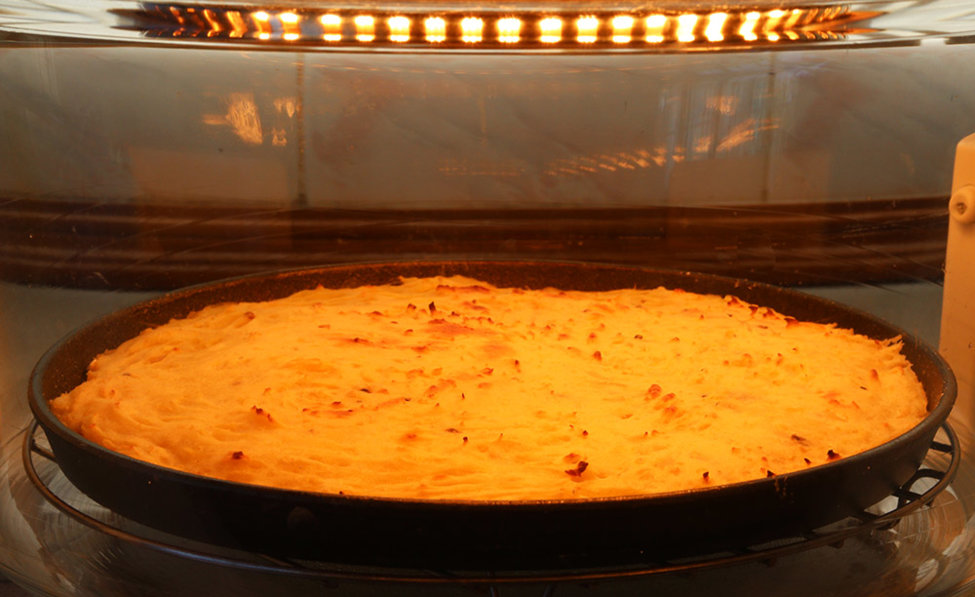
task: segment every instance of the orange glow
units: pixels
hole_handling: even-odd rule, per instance
[[[178,8],[172,5],[169,9],[170,14],[172,15],[178,24],[183,25],[185,24],[185,20],[182,15]]]
[[[624,15],[613,17],[612,22],[613,35],[612,39],[614,43],[622,44],[629,43],[632,39],[632,31],[635,21],[632,16]]]
[[[698,20],[698,16],[694,14],[683,14],[678,17],[677,22],[678,23],[676,37],[679,42],[686,43],[693,42],[696,38],[694,30]]]
[[[220,34],[223,28],[212,9],[204,9],[202,12],[204,18],[207,22],[208,27],[207,36],[212,37]]]
[[[555,17],[546,17],[539,22],[540,36],[541,43],[558,43],[562,38],[562,32],[563,24],[562,19]]]
[[[279,20],[281,21],[283,29],[283,38],[288,41],[295,41],[301,38],[300,23],[300,17],[295,13],[287,12],[279,14]]]
[[[724,27],[728,19],[728,14],[720,12],[718,13],[713,13],[708,16],[707,24],[705,30],[704,35],[707,40],[711,42],[719,42],[724,40]]]
[[[474,17],[468,17],[461,20],[462,41],[466,43],[477,43],[482,41],[483,37],[483,31],[484,23],[482,19]]]
[[[321,42],[384,44],[420,43],[435,44],[443,42],[491,47],[536,43],[580,47],[601,43],[638,48],[641,43],[651,45],[705,41],[711,44],[814,40],[826,41],[844,39],[851,33],[850,22],[867,18],[877,13],[857,12],[844,5],[782,9],[722,10],[711,12],[665,12],[647,14],[636,8],[631,12],[607,9],[579,14],[540,13],[529,9],[511,9],[501,14],[490,8],[473,8],[464,12],[443,9],[433,12],[418,6],[400,14],[354,14],[349,6],[320,11],[309,5],[289,9],[244,11],[224,6],[153,5],[152,13],[145,16],[161,23],[153,34],[166,36],[164,24],[169,23],[168,36],[175,37],[253,39],[281,42],[317,39]]]
[[[242,38],[247,33],[248,29],[247,23],[239,11],[227,11],[224,15],[231,26],[231,30],[229,34],[231,38]]]
[[[770,41],[778,41],[781,37],[779,34],[778,30],[781,25],[783,20],[787,14],[784,10],[777,10],[779,9],[768,12],[766,20],[762,27],[763,34]]]
[[[744,20],[739,29],[739,34],[745,41],[755,41],[758,37],[755,31],[756,26],[761,15],[757,12],[750,12],[745,15]]]
[[[393,16],[386,21],[390,32],[389,36],[391,41],[398,43],[408,42],[410,39],[410,34],[411,22],[409,18],[404,16]]]
[[[354,22],[356,30],[356,40],[363,42],[372,42],[375,38],[375,18],[368,15],[359,15],[354,18]]]
[[[581,43],[592,43],[596,42],[598,38],[599,20],[594,16],[585,16],[580,18],[576,21],[577,37],[577,41]]]
[[[446,40],[446,20],[440,17],[431,17],[424,20],[425,36],[426,41],[434,43],[442,42]]]
[[[797,25],[802,18],[804,14],[804,10],[796,8],[792,10],[788,16],[784,23],[784,27],[787,31],[791,32]]]
[[[334,42],[341,41],[342,37],[342,19],[340,16],[333,14],[325,14],[320,17],[320,22],[323,28],[323,40],[330,42]]]
[[[498,38],[501,43],[517,43],[520,39],[520,32],[522,24],[520,19],[512,17],[501,18],[497,23]]]
[[[661,14],[656,14],[646,17],[645,22],[646,36],[645,38],[648,43],[662,43],[664,40],[664,33],[668,20],[666,16]]]
[[[252,94],[234,93],[227,98],[228,107],[225,117],[226,122],[243,142],[249,145],[260,145],[264,138],[260,116],[256,103]]]
[[[269,39],[271,32],[270,15],[264,11],[257,11],[252,14],[252,19],[254,22],[260,39]]]

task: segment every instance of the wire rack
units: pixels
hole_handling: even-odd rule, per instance
[[[557,581],[628,577],[693,571],[758,561],[772,562],[779,558],[820,547],[841,544],[850,537],[893,527],[903,518],[931,505],[932,501],[949,487],[960,465],[961,453],[957,436],[946,422],[932,441],[923,463],[910,479],[877,504],[841,521],[797,535],[784,537],[760,544],[705,555],[672,560],[566,570],[506,571],[462,571],[379,567],[279,558],[269,554],[237,551],[160,533],[131,522],[102,507],[92,508],[90,500],[79,491],[58,491],[52,488],[56,481],[65,481],[53,452],[35,420],[24,436],[22,458],[27,476],[46,501],[72,520],[120,542],[183,559],[235,569],[320,579],[333,578],[383,580],[402,582],[445,582],[488,583],[492,589],[509,581]],[[41,465],[53,470],[39,471]]]

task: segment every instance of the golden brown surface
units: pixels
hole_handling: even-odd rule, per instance
[[[150,330],[93,360],[86,383],[51,402],[54,412],[70,427],[103,446],[155,464],[233,481],[331,493],[429,499],[565,499],[649,494],[736,482],[803,469],[879,445],[914,427],[926,414],[926,396],[895,340],[873,340],[836,327],[804,322],[735,299],[660,289],[598,292],[505,289],[468,278],[403,279],[403,285],[303,291],[277,302],[221,304]]]

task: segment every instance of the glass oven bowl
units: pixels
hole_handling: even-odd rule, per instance
[[[12,10],[7,29],[28,35],[39,34],[56,37],[124,41],[165,41],[183,43],[283,45],[305,49],[380,49],[547,50],[692,52],[696,51],[776,49],[803,47],[809,44],[912,44],[921,39],[966,35],[972,30],[963,3],[942,0],[937,2],[839,1],[799,2],[792,0],[716,3],[691,0],[666,0],[650,3],[629,0],[568,2],[541,0],[486,3],[469,0],[416,2],[410,0],[326,2],[299,0],[272,3],[232,0],[221,2],[136,2],[117,0],[42,3],[6,0]]]
[[[623,264],[704,272],[795,287],[877,315],[931,344],[937,344],[947,215],[955,144],[975,129],[975,14],[968,1],[723,3],[687,2],[274,2],[133,2],[126,0],[0,0],[0,434],[0,569],[43,594],[99,593],[99,586],[166,585],[151,565],[128,566],[144,552],[127,540],[64,518],[28,481],[20,453],[32,419],[25,399],[30,372],[45,351],[79,325],[166,291],[239,275],[326,264],[429,259],[541,259]],[[972,461],[967,459],[939,508],[832,554],[851,572],[875,569],[862,563],[897,561],[869,581],[895,579],[898,592],[936,594],[971,578]],[[44,461],[38,467],[70,501],[89,505]],[[794,568],[756,566],[787,579],[823,552],[803,554]],[[206,570],[207,560],[197,558],[189,568]],[[966,453],[971,432],[959,432]]]

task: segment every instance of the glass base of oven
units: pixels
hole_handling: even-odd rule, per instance
[[[0,528],[4,536],[0,556],[5,573],[19,585],[37,594],[55,596],[86,595],[302,595],[327,593],[339,595],[714,595],[771,595],[786,587],[792,596],[851,595],[913,596],[960,595],[975,587],[975,537],[971,513],[975,500],[975,464],[963,460],[973,434],[957,422],[939,432],[917,477],[856,520],[838,524],[806,535],[723,553],[666,562],[576,570],[504,572],[377,567],[288,560],[200,544],[145,528],[122,518],[92,501],[66,481],[36,424],[20,432],[3,446]]]

